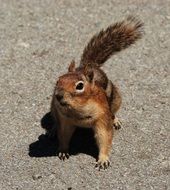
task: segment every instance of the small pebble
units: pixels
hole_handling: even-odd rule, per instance
[[[36,174],[32,176],[33,180],[37,180],[42,178],[43,177],[39,174]]]

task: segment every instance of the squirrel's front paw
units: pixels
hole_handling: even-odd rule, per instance
[[[69,158],[69,153],[65,152],[59,152],[58,155],[59,159],[64,161],[64,160]]]
[[[59,147],[58,151],[58,155],[59,159],[64,161],[64,160],[69,158],[68,148],[63,148]]]
[[[101,159],[100,157],[95,167],[99,169],[100,170],[101,169],[105,169],[103,170],[107,169],[110,165],[110,162],[107,156],[103,156]]]

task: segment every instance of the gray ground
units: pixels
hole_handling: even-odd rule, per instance
[[[170,189],[170,182],[168,185],[168,179],[170,171],[170,137],[170,106],[170,0],[149,1],[145,0],[107,1],[101,0],[97,1],[79,0],[66,1],[56,0],[27,0],[23,1],[11,0],[0,0],[0,116],[1,120],[0,139],[0,189],[23,189],[50,189],[62,190],[69,189],[94,189],[151,190],[149,189],[160,190]],[[56,155],[56,143],[47,139],[43,134],[45,133],[41,126],[40,121],[49,110],[52,92],[57,77],[65,72],[70,61],[74,58],[78,61],[85,44],[94,33],[114,22],[122,19],[130,14],[137,15],[145,24],[145,37],[134,46],[113,57],[105,64],[104,68],[112,80],[120,87],[123,98],[123,104],[119,114],[124,126],[117,134],[114,139],[111,157],[112,166],[106,171],[98,171],[94,169],[95,157],[95,148],[91,131],[79,131],[73,140],[71,147],[73,155],[65,162],[60,161]]]

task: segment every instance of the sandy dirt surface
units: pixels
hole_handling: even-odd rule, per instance
[[[15,189],[20,190],[73,190],[82,189],[93,190],[97,189],[104,190],[168,190],[170,169],[170,51],[170,0],[156,0],[152,1],[142,0],[109,1],[99,0],[92,1],[84,0],[26,0],[22,1],[12,0],[0,0],[0,119],[1,123],[0,134],[0,189],[5,190]],[[113,57],[105,64],[104,68],[111,80],[120,87],[123,98],[122,108],[118,114],[123,123],[123,127],[114,138],[111,156],[111,167],[105,171],[94,170],[96,152],[96,148],[91,130],[78,130],[72,140],[71,145],[72,156],[63,163],[56,155],[57,149],[57,144],[46,137],[41,125],[47,118],[50,106],[51,97],[57,77],[66,72],[69,63],[74,57],[78,65],[81,54],[85,45],[94,33],[114,22],[122,20],[129,15],[136,15],[145,23],[145,34],[142,40],[138,41],[135,45]]]

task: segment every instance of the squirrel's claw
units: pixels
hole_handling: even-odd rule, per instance
[[[99,160],[95,166],[95,168],[99,169],[99,172],[101,169],[105,169],[104,170],[108,168],[110,165],[110,161],[108,160]]]
[[[113,125],[115,128],[117,130],[121,129],[122,124],[120,120],[116,117],[113,122]]]
[[[69,158],[69,153],[65,152],[59,152],[58,155],[59,159],[64,161],[64,160]]]

